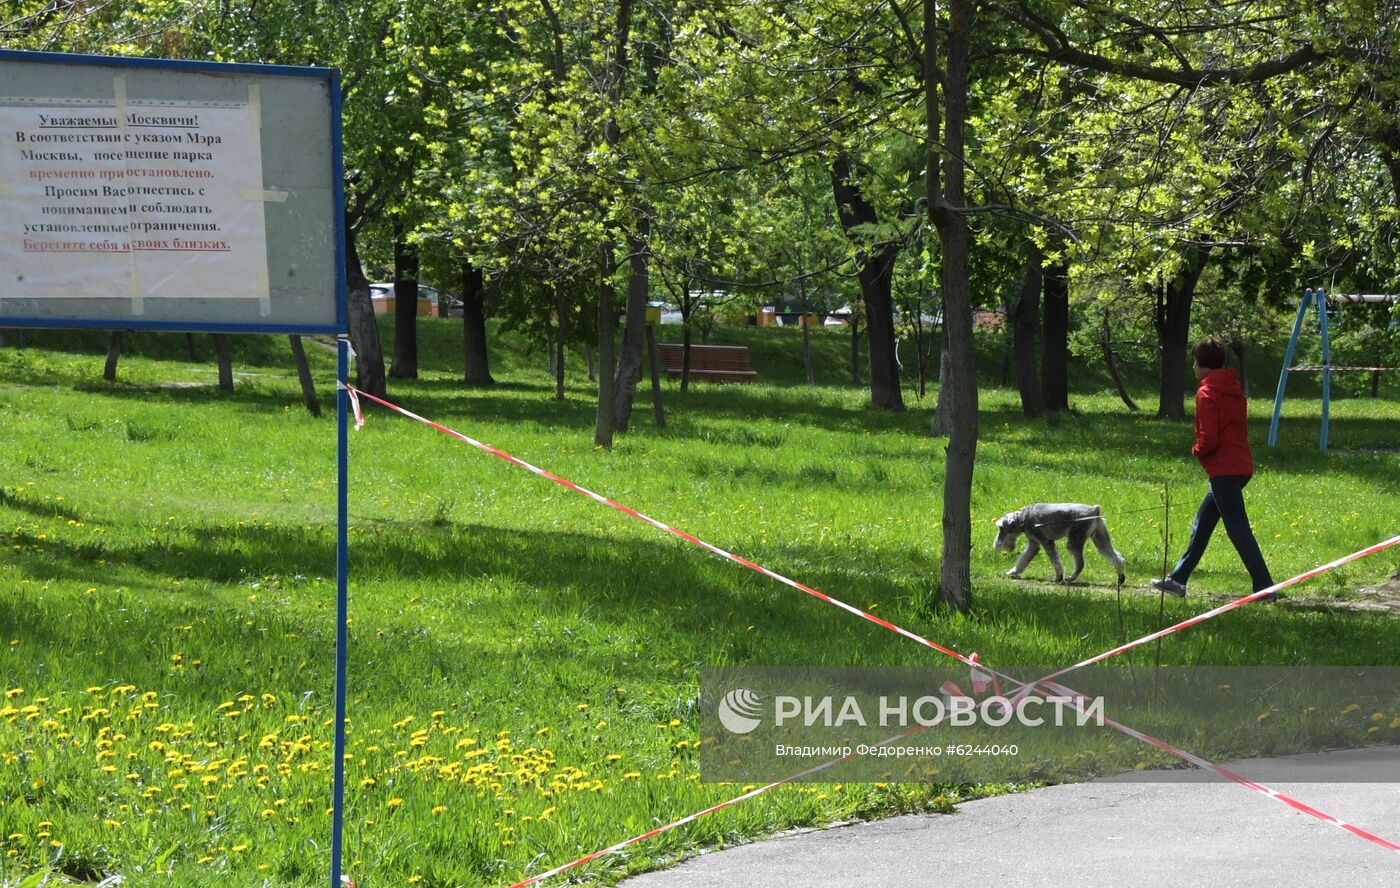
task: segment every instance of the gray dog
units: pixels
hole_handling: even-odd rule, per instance
[[[1124,558],[1113,548],[1106,523],[1100,516],[1100,506],[1071,503],[1036,503],[1005,515],[996,521],[998,530],[994,546],[996,551],[1006,553],[1013,551],[1018,537],[1024,533],[1027,538],[1026,547],[1006,576],[1019,577],[1040,549],[1044,549],[1055,570],[1057,581],[1064,581],[1063,566],[1055,544],[1055,540],[1064,539],[1074,562],[1074,569],[1068,580],[1073,583],[1084,567],[1083,551],[1086,540],[1092,540],[1098,550],[1118,570],[1118,583],[1124,583]]]

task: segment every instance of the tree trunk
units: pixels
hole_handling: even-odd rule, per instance
[[[802,320],[802,358],[807,386],[814,386],[815,382],[810,343],[810,326],[807,322],[807,317],[804,313]]]
[[[1246,345],[1243,339],[1238,337],[1231,340],[1230,347],[1236,357],[1239,378],[1244,395],[1247,400],[1250,396],[1249,379],[1245,361]]]
[[[214,333],[211,337],[215,354],[218,371],[218,385],[220,389],[230,393],[234,391],[234,383],[228,339],[226,334]]]
[[[612,280],[616,265],[612,245],[606,242],[600,249],[600,277],[596,308],[597,313],[598,351],[598,396],[595,419],[595,446],[608,448],[612,446],[614,431],[614,344],[616,321],[616,312],[614,304],[614,286]]]
[[[646,335],[650,373],[655,424],[659,428],[665,428],[665,418],[659,374],[659,366],[658,355],[653,327],[647,326]]]
[[[1036,340],[1039,321],[1039,306],[1043,281],[1042,271],[1043,253],[1033,242],[1028,245],[1022,285],[1010,315],[1017,381],[1023,412],[1028,418],[1043,415],[1046,406],[1036,364]]]
[[[898,244],[888,243],[861,246],[857,252],[857,274],[866,311],[871,398],[875,406],[898,411],[904,410],[895,346],[894,307],[892,297],[893,266],[899,250]],[[863,195],[848,155],[844,151],[837,155],[832,171],[833,191],[842,225],[854,241],[860,237],[856,232],[863,227],[877,225],[878,219],[875,208]]]
[[[555,375],[555,350],[554,346],[557,339],[554,333],[554,321],[546,315],[544,322],[544,340],[546,355],[546,373],[552,380]]]
[[[1042,389],[1045,408],[1052,412],[1068,410],[1068,356],[1069,310],[1068,267],[1062,262],[1056,262],[1045,269],[1043,279]]]
[[[317,395],[302,341],[300,335],[290,335],[289,340],[303,396],[303,401],[306,407],[313,417],[319,418],[321,414]]]
[[[918,385],[918,397],[921,401],[926,394],[926,362],[924,348],[924,330],[922,322],[922,306],[916,299],[913,316],[915,335],[915,351]]]
[[[692,333],[687,323],[683,328],[682,335],[682,359],[680,391],[684,393],[688,391],[690,380]]]
[[[355,384],[357,388],[377,397],[387,397],[387,390],[384,363],[377,322],[373,313],[368,280],[364,274],[358,254],[356,232],[347,220],[345,237],[347,292],[347,319],[351,343],[355,353]]]
[[[468,259],[462,259],[461,269],[463,312],[464,382],[466,386],[494,386],[494,380],[490,372],[485,317],[484,274]]]
[[[1160,350],[1159,405],[1157,419],[1184,419],[1186,357],[1189,347],[1190,313],[1196,287],[1206,263],[1207,252],[1204,248],[1190,247],[1186,249],[1184,266],[1170,282],[1159,289],[1155,317]]]
[[[395,328],[393,354],[389,374],[392,379],[417,379],[417,308],[419,288],[419,257],[416,248],[404,241],[400,227],[395,224],[394,260]]]
[[[185,333],[184,336],[187,350],[188,358],[191,363],[197,363],[199,359],[197,351],[195,338],[192,333]]]
[[[592,383],[597,383],[593,350],[590,344],[585,343],[583,347],[586,364],[588,382]]]
[[[123,346],[123,333],[119,331],[112,331],[109,340],[109,347],[104,366],[103,378],[108,381],[115,381],[118,362]]]
[[[616,226],[609,221],[611,197],[603,197],[598,216],[604,223],[603,243],[600,249],[600,277],[597,301],[598,351],[598,398],[595,421],[595,446],[611,448],[614,436],[615,408],[614,374],[617,370],[614,354],[614,340],[616,323],[613,276],[616,269],[615,245],[617,238]],[[619,0],[616,10],[610,51],[611,59],[605,70],[603,82],[607,103],[607,114],[602,130],[604,143],[611,149],[619,145],[623,137],[617,121],[629,66],[628,46],[633,0]]]
[[[848,320],[851,331],[850,344],[850,352],[852,379],[854,385],[861,385],[859,343],[860,333],[854,311]]]
[[[1113,347],[1107,311],[1102,316],[1102,325],[1100,339],[1100,343],[1106,366],[1121,398],[1130,411],[1138,411],[1139,407],[1127,390],[1117,366],[1115,349]]]
[[[971,492],[978,434],[978,398],[972,325],[971,290],[968,272],[969,229],[962,212],[965,206],[964,140],[973,0],[949,0],[944,101],[947,121],[943,135],[942,186],[939,190],[938,83],[935,49],[939,35],[935,12],[935,0],[924,0],[925,80],[927,173],[926,180],[928,213],[940,239],[945,327],[948,345],[951,424],[946,451],[942,507],[942,551],[939,592],[942,602],[965,612],[972,604],[971,560]]]
[[[555,390],[555,399],[561,401],[565,400],[565,349],[567,325],[563,286],[556,281],[554,290],[555,300],[555,309],[558,316],[554,366]]]
[[[617,431],[624,432],[628,430],[637,385],[641,377],[646,329],[645,318],[650,286],[646,237],[649,233],[650,221],[640,209],[637,213],[638,235],[628,237],[630,251],[624,328],[614,390],[614,426]]]

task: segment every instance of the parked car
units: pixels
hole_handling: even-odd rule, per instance
[[[461,317],[463,313],[463,302],[457,297],[432,286],[420,283],[418,287],[418,299],[417,314],[421,316],[442,317]],[[371,283],[370,288],[373,310],[376,315],[393,313],[396,303],[394,285],[390,283]]]

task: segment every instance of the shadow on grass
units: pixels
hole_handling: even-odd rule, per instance
[[[898,413],[863,405],[855,407],[837,403],[830,390],[811,391],[804,387],[698,386],[683,394],[671,386],[663,392],[668,425],[657,430],[649,414],[649,395],[642,391],[634,407],[632,430],[618,436],[686,440],[778,447],[800,442],[803,428],[835,432],[896,433],[895,439],[875,437],[863,444],[861,457],[907,458],[933,456],[941,460],[941,440],[928,435],[929,414],[925,408]],[[1019,441],[1037,450],[1037,465],[1089,470],[1085,457],[1091,453],[1096,465],[1106,458],[1132,457],[1137,464],[1160,460],[1194,467],[1189,450],[1193,434],[1189,420],[1163,421],[1144,414],[1095,413],[1063,414],[1027,419],[1013,403],[982,408],[978,415],[982,430],[979,463],[1020,466]],[[574,392],[563,403],[552,398],[552,388],[518,383],[493,389],[464,390],[451,380],[430,379],[406,383],[390,400],[430,419],[466,425],[458,430],[471,435],[470,422],[529,423],[548,429],[574,429],[582,437],[590,434],[597,405]],[[1256,460],[1263,470],[1344,472],[1370,481],[1387,482],[1394,473],[1379,455],[1316,452],[1316,420],[1310,417],[1283,418],[1278,449],[1256,448]],[[1338,421],[1348,446],[1380,448],[1395,441],[1397,422],[1373,418],[1349,418]],[[752,431],[741,424],[754,419],[763,419],[766,428]],[[796,462],[791,483],[808,483]],[[1290,444],[1311,435],[1315,444],[1303,449]],[[1160,467],[1148,464],[1142,470],[1152,477],[1160,477]],[[495,397],[537,391],[539,398]],[[1051,439],[1058,445],[1052,450],[1044,447]],[[1264,433],[1256,424],[1256,439]]]
[[[466,524],[423,522],[361,527],[351,542],[351,595],[361,661],[376,664],[360,681],[386,694],[422,670],[468,688],[482,684],[474,674],[483,662],[518,671],[536,660],[567,657],[597,676],[660,676],[683,685],[694,680],[694,667],[738,662],[775,665],[911,665],[940,662],[939,655],[790,588],[663,537],[626,539]],[[0,615],[0,631],[83,661],[98,672],[129,662],[158,670],[168,657],[172,624],[212,621],[232,641],[227,654],[234,663],[216,693],[224,695],[266,656],[272,664],[330,657],[332,581],[292,582],[283,593],[266,584],[274,577],[334,575],[332,527],[260,525],[237,529],[193,527],[179,538],[66,544],[20,529],[13,534],[19,571],[37,586],[56,579],[100,586],[105,608],[84,614],[81,596],[68,597],[69,614],[13,606]],[[1039,590],[993,581],[983,583],[972,616],[957,615],[929,603],[936,564],[918,564],[915,552],[868,556],[858,565],[840,548],[768,546],[759,558],[790,576],[958,650],[981,652],[992,665],[1069,663],[1157,629],[1156,596],[1125,593],[1121,629],[1115,600],[1093,590]],[[1310,663],[1400,664],[1400,623],[1379,615],[1251,607],[1165,642],[1165,662],[1195,665],[1295,663],[1304,650]],[[1172,602],[1166,622],[1182,619],[1202,608],[1199,602]],[[289,607],[243,604],[250,589]],[[258,628],[249,630],[239,622],[254,612]],[[210,596],[209,583],[237,587]],[[386,633],[383,639],[363,637],[372,628]]]
[[[73,387],[75,391],[114,400],[123,400],[150,403],[154,401],[178,405],[202,406],[210,404],[245,405],[278,410],[289,404],[300,406],[300,396],[289,389],[270,390],[259,385],[235,385],[234,392],[226,392],[215,384],[172,387],[158,384],[108,383],[98,381],[77,383]],[[317,393],[326,399],[331,399],[331,393]],[[333,410],[334,400],[329,400],[329,406]],[[327,409],[328,404],[323,401],[323,412]],[[334,413],[324,414],[333,418]]]

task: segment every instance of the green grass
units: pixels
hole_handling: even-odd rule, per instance
[[[235,339],[236,393],[218,392],[212,363],[189,363],[179,336],[132,335],[115,384],[101,381],[102,335],[31,333],[20,351],[10,331],[0,354],[0,524],[9,548],[0,570],[0,810],[0,885],[53,873],[82,882],[119,872],[129,885],[322,885],[328,865],[335,516],[335,422],[304,413],[284,338]],[[346,844],[347,871],[361,884],[503,885],[737,794],[740,788],[697,781],[697,669],[704,665],[917,665],[936,662],[927,650],[388,412],[371,408],[368,425],[351,437],[351,687]],[[447,321],[422,322],[423,379],[390,385],[394,401],[723,547],[997,666],[1069,663],[1158,627],[1158,599],[1142,587],[1162,569],[1165,488],[1170,484],[1170,557],[1178,555],[1205,479],[1187,455],[1191,427],[1127,413],[1094,368],[1077,368],[1073,416],[1024,420],[1013,390],[994,386],[1001,355],[987,348],[974,498],[976,609],[966,617],[935,608],[943,441],[928,437],[933,395],[899,415],[873,410],[849,378],[848,340],[836,332],[816,336],[818,387],[803,386],[796,330],[720,329],[716,339],[750,345],[760,386],[666,388],[667,428],[656,430],[644,402],[611,452],[592,448],[593,397],[575,356],[566,401],[555,402],[543,358],[511,335],[496,338],[493,390],[460,389],[460,328]],[[1315,451],[1319,404],[1303,385],[1287,407],[1281,450],[1256,450],[1261,470],[1247,492],[1253,525],[1279,579],[1396,534],[1400,455]],[[1400,665],[1400,620],[1331,607],[1246,608],[1165,641],[1163,661],[1183,665]],[[697,849],[739,842],[785,827],[932,808],[1008,786],[817,784],[777,791],[591,865],[590,878],[608,881]],[[1008,562],[990,551],[993,518],[1041,498],[1100,502],[1130,568],[1120,630],[1110,568],[1091,551],[1082,587],[1060,589],[1002,578]],[[1400,437],[1400,399],[1391,383],[1380,400],[1342,399],[1333,404],[1333,446],[1384,449]],[[1199,612],[1203,598],[1244,594],[1248,578],[1222,538],[1192,578],[1192,599],[1165,602],[1167,620]],[[1288,593],[1319,605],[1394,573],[1400,561],[1388,552]],[[308,346],[325,403],[333,397],[331,352]],[[1254,439],[1262,444],[1270,402],[1252,401]],[[1201,753],[1249,751],[1232,740]],[[1026,575],[1050,577],[1041,559]]]

